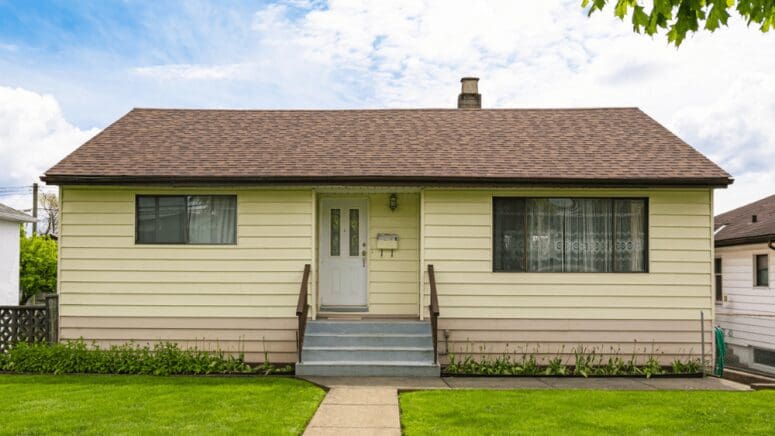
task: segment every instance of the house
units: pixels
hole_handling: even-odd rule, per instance
[[[775,194],[765,198],[717,216],[715,220],[715,244],[714,277],[718,324],[725,332],[727,347],[727,360],[730,365],[743,367],[775,374]]]
[[[560,353],[570,357],[574,346],[670,359],[700,354],[704,329],[708,360],[711,352],[710,328],[713,320],[712,268],[713,190],[733,182],[728,174],[637,108],[569,109],[482,109],[476,79],[464,78],[456,109],[360,110],[210,110],[134,109],[47,171],[42,180],[60,187],[61,211],[59,292],[61,338],[83,338],[105,344],[170,340],[184,345],[244,351],[251,361],[299,362],[298,374],[438,374],[438,363],[466,350],[492,355],[530,350],[542,359]]]
[[[20,224],[31,222],[35,221],[31,216],[0,203],[0,306],[5,306],[18,305],[20,301],[19,273],[20,261]]]

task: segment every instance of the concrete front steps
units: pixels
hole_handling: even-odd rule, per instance
[[[296,375],[303,376],[406,376],[431,377],[440,375],[440,366],[433,363],[433,347],[430,323],[417,321],[343,321],[320,320],[308,322],[306,329],[302,351],[302,361],[296,364]]]

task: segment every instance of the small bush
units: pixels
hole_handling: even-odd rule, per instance
[[[46,236],[38,236],[26,237],[22,232],[20,239],[20,286],[22,290],[22,297],[24,301],[39,293],[55,293],[57,280],[57,242]]]
[[[0,369],[9,372],[62,374],[67,373],[125,374],[160,375],[195,374],[253,373],[254,369],[244,361],[244,355],[232,356],[221,351],[211,352],[193,348],[183,350],[173,343],[159,343],[152,347],[133,344],[114,345],[106,349],[94,345],[90,347],[82,339],[53,345],[38,343],[34,344],[18,343],[8,352],[0,355]],[[277,368],[266,362],[257,370],[265,374],[277,372]],[[290,367],[284,367],[279,372],[289,371]]]

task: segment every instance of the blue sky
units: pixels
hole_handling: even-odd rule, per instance
[[[729,28],[689,38],[679,50],[667,45],[662,36],[653,38],[633,34],[630,26],[615,19],[610,9],[588,18],[577,0],[523,3],[498,1],[476,3],[451,1],[288,1],[284,2],[134,1],[0,1],[0,187],[31,184],[41,172],[133,107],[293,108],[453,107],[462,75],[479,75],[485,107],[563,107],[638,106],[732,173],[738,182],[717,196],[717,210],[726,210],[775,192],[775,177],[764,163],[775,160],[775,55],[775,34],[764,35],[733,17]]]

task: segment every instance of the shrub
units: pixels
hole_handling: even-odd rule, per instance
[[[41,343],[18,343],[4,355],[0,354],[0,369],[11,372],[30,373],[51,373],[56,374],[73,373],[123,374],[161,375],[196,374],[252,373],[254,369],[244,361],[244,355],[233,356],[220,351],[210,352],[193,348],[183,350],[173,343],[159,343],[151,347],[132,344],[115,345],[105,349],[94,345],[90,347],[82,339],[58,344],[49,345]],[[279,370],[266,361],[259,369],[260,373],[268,374]],[[281,372],[289,371],[290,367],[280,368]]]
[[[479,358],[467,351],[462,357],[450,352],[450,363],[445,369],[445,373],[467,375],[531,375],[564,376],[573,375],[586,377],[593,376],[644,376],[648,378],[654,375],[673,374],[698,374],[702,369],[701,361],[690,356],[688,360],[675,359],[669,367],[663,367],[654,355],[654,349],[642,365],[637,365],[635,351],[627,362],[619,355],[620,349],[611,349],[608,359],[604,361],[604,354],[594,347],[589,349],[583,345],[573,348],[574,365],[566,365],[562,358],[564,347],[557,356],[547,359],[545,365],[540,365],[535,356],[538,352],[538,348],[534,349],[534,354],[522,354],[521,357],[505,353],[497,357],[489,357],[482,347]],[[644,348],[644,353],[648,350]]]
[[[26,237],[23,233],[20,237],[20,286],[22,290],[22,297],[24,301],[39,293],[55,293],[57,280],[57,242],[46,236],[40,236]]]

